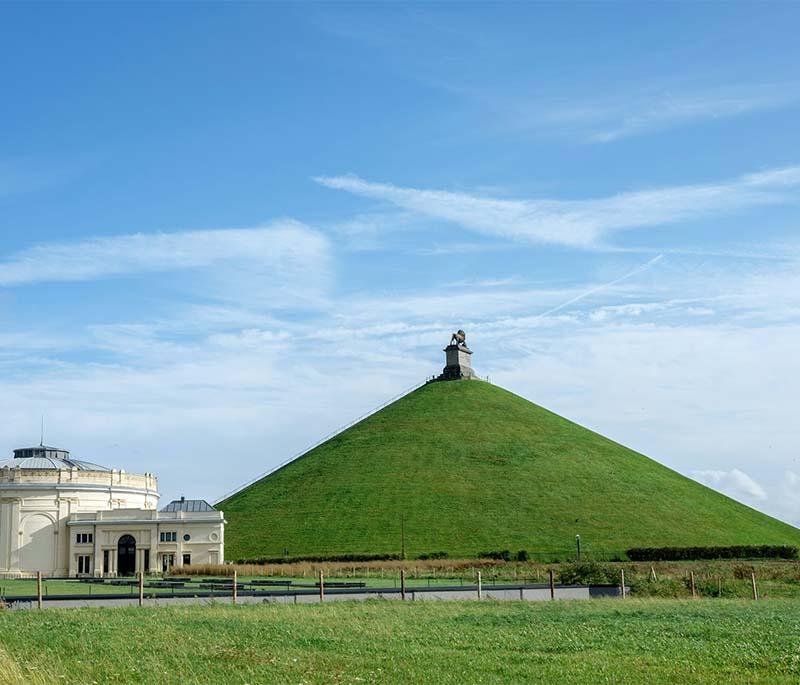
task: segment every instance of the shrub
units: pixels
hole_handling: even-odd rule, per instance
[[[263,565],[290,564],[302,562],[311,562],[315,563],[330,562],[352,562],[356,563],[363,562],[400,560],[400,554],[342,554],[340,555],[314,555],[287,557],[266,557],[239,559],[234,561],[235,564],[248,564]]]
[[[716,547],[672,547],[650,548],[632,548],[627,551],[628,558],[633,561],[669,561],[717,559],[798,559],[798,547],[790,546],[766,545],[757,546],[753,545],[742,545],[740,546]]]
[[[594,561],[588,561],[586,562],[575,562],[566,564],[558,570],[558,581],[563,584],[617,584],[620,578],[618,570],[598,563]]]
[[[733,572],[734,578],[741,580],[747,580],[751,579],[751,574],[755,572],[754,566],[737,564],[733,568]]]
[[[519,562],[527,562],[529,559],[529,555],[527,551],[525,550],[519,550],[515,556],[515,560]]]
[[[433,552],[420,554],[417,558],[419,560],[428,560],[445,559],[449,558],[449,553],[445,551],[437,551]]]
[[[509,550],[504,550],[500,551],[492,551],[482,552],[478,554],[478,558],[483,559],[490,559],[506,561],[510,561],[511,557],[511,554]]]

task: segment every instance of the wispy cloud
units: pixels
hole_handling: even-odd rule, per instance
[[[736,499],[764,501],[767,497],[764,488],[751,477],[742,471],[735,468],[729,471],[719,470],[702,470],[693,472],[692,477],[698,481],[722,492]]]
[[[559,200],[551,199],[517,200],[499,199],[463,193],[402,187],[387,183],[375,183],[353,176],[317,177],[315,181],[327,187],[387,202],[406,210],[458,224],[467,229],[484,234],[522,241],[559,244],[585,248],[597,247],[605,236],[620,231],[675,223],[758,205],[786,203],[797,199],[796,195],[788,192],[800,185],[800,165],[741,176],[717,183],[677,186],[622,193],[605,198],[582,200]]]
[[[296,221],[282,221],[260,228],[192,231],[171,233],[135,234],[94,238],[72,243],[47,243],[16,253],[0,263],[0,286],[14,286],[38,282],[83,281],[133,274],[193,269],[226,264],[235,269],[244,265],[281,272],[318,268],[327,260],[328,240],[321,234]]]
[[[623,97],[597,99],[590,101],[544,105],[540,104],[514,103],[507,107],[513,125],[518,128],[556,130],[591,143],[607,143],[626,138],[647,134],[711,120],[727,119],[752,113],[800,105],[800,83],[782,83],[711,87],[700,90],[663,90],[658,92],[630,93]]]

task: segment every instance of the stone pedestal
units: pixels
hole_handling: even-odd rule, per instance
[[[441,375],[439,376],[439,380],[455,380],[476,378],[476,375],[471,365],[471,358],[472,352],[467,348],[465,344],[450,344],[444,350],[446,354],[446,364]]]

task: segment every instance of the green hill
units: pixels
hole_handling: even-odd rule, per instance
[[[427,384],[219,504],[227,519],[226,558],[250,557],[331,553],[399,553],[401,548],[401,517],[407,556],[445,550],[453,557],[500,549],[539,551],[571,550],[577,533],[587,551],[612,553],[634,546],[688,546],[748,544],[800,544],[800,530],[730,499],[635,452],[567,420],[505,390],[481,381],[455,381]]]

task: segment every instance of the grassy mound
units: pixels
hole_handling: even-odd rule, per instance
[[[407,557],[443,549],[453,556],[473,556],[482,551],[504,549],[567,554],[579,533],[586,551],[609,555],[630,547],[800,543],[800,531],[722,495],[608,439],[571,422],[501,388],[477,380],[427,384],[220,504],[226,516],[226,557],[230,559],[288,554],[398,553],[404,543]]]

